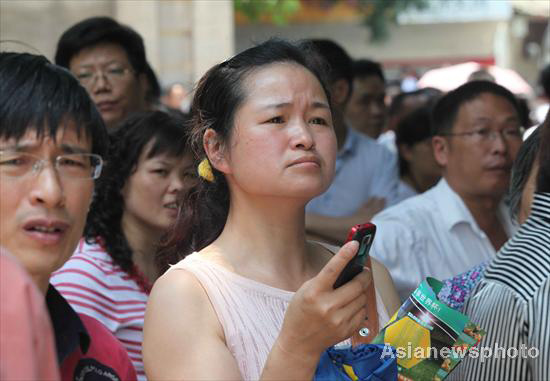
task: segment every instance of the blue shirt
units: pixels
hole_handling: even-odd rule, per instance
[[[381,197],[386,199],[386,206],[393,204],[397,197],[398,177],[397,157],[386,148],[369,137],[348,128],[346,140],[337,156],[335,166],[335,174],[332,184],[326,192],[310,201],[306,208],[306,212],[335,217],[340,217],[352,215],[372,197]]]

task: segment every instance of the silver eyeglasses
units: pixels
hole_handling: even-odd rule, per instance
[[[503,140],[508,141],[521,140],[522,136],[522,129],[516,127],[512,128],[506,128],[502,130],[494,130],[489,128],[485,128],[459,133],[443,133],[439,135],[445,136],[458,137],[465,136],[470,137],[474,140],[478,142],[485,143],[496,140],[497,136],[501,135],[500,136]]]
[[[0,151],[0,175],[15,178],[24,176],[30,173],[37,174],[43,169],[46,164],[51,163],[59,175],[66,178],[75,179],[96,179],[100,176],[103,165],[103,160],[100,155],[87,153],[79,153],[59,155],[53,160],[49,159],[45,159],[29,153],[8,151]]]
[[[111,84],[119,82],[125,78],[128,73],[132,73],[134,71],[132,69],[123,67],[112,67],[102,71],[83,70],[76,73],[76,77],[82,85],[86,87],[90,87],[94,85],[101,76],[107,80]]]

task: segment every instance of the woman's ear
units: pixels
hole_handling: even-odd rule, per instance
[[[229,163],[226,156],[225,148],[225,144],[221,140],[217,132],[210,128],[204,132],[203,139],[203,147],[212,166],[219,171],[223,173],[227,174],[231,172]]]

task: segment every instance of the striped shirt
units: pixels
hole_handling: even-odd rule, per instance
[[[461,365],[450,375],[450,379],[487,380],[550,380],[550,206],[550,193],[536,193],[533,201],[531,213],[516,235],[506,243],[486,270],[485,276],[475,290],[473,296],[465,303],[465,313],[475,322],[488,332],[486,337],[480,342],[479,358],[466,357]],[[481,358],[483,351],[487,356],[489,348],[494,352],[487,358]]]
[[[148,297],[148,287],[139,279],[121,270],[100,245],[87,243],[82,239],[73,255],[62,268],[53,274],[51,282],[77,312],[93,317],[102,323],[120,340],[127,351],[140,381],[146,380],[142,359],[143,326],[146,305]]]

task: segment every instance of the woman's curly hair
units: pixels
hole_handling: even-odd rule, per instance
[[[149,142],[154,141],[147,154],[148,158],[163,154],[174,156],[183,156],[188,150],[186,127],[187,118],[184,114],[173,112],[152,111],[136,114],[127,119],[110,135],[111,139],[106,163],[101,176],[96,184],[94,198],[87,218],[84,234],[86,242],[101,244],[114,261],[124,271],[131,274],[134,270],[134,266],[131,249],[125,236],[121,224],[125,203],[121,192],[129,177],[134,173],[143,150]]]

